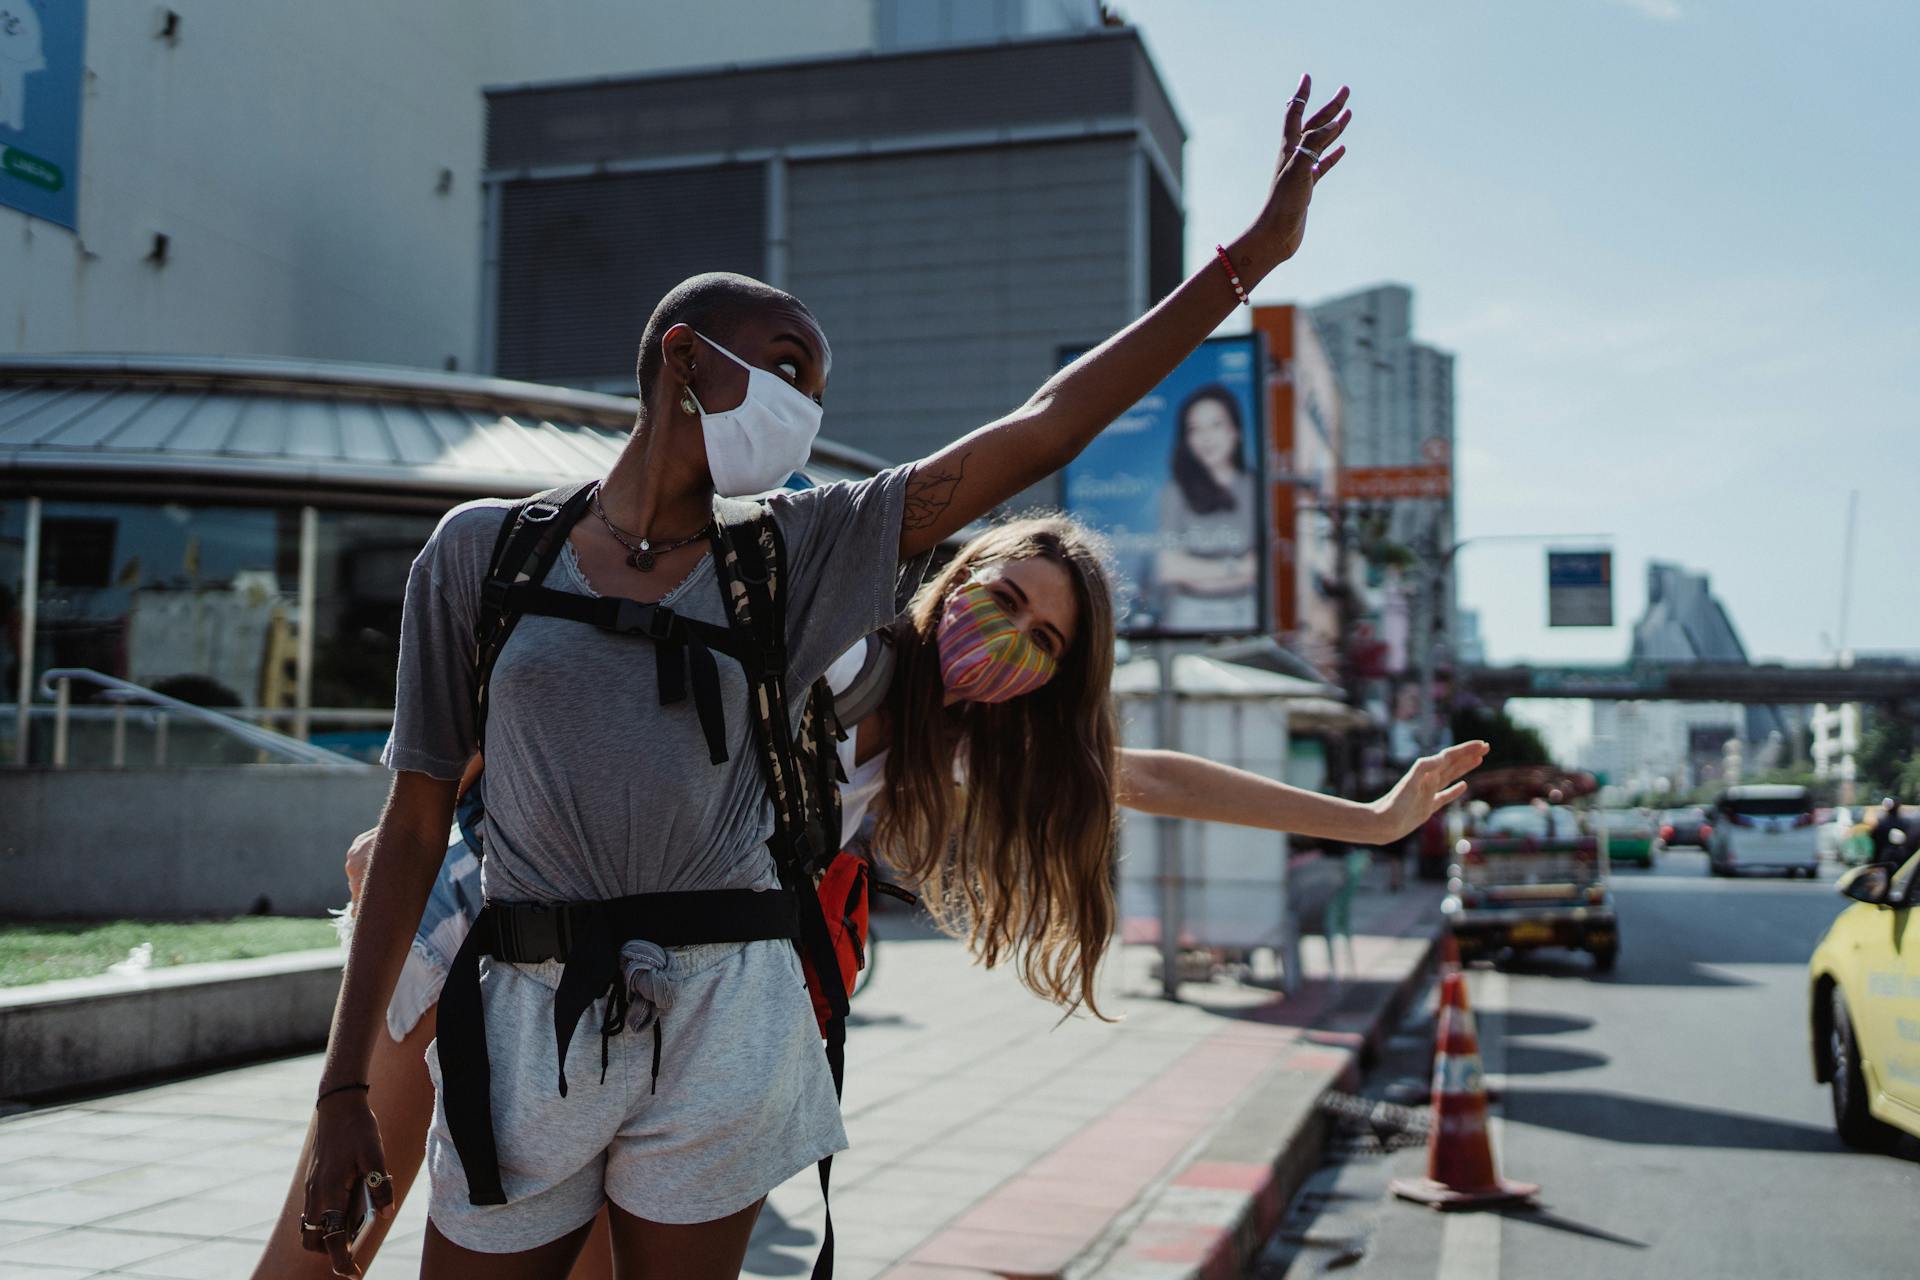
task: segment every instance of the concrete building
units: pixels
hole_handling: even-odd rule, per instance
[[[0,208],[0,353],[119,352],[298,357],[483,372],[627,393],[641,322],[666,286],[701,268],[740,268],[793,288],[818,309],[837,350],[828,432],[891,459],[909,456],[1011,408],[1052,371],[1059,346],[1094,342],[1129,320],[1182,276],[1181,128],[1137,33],[1115,26],[1096,0],[714,0],[694,13],[652,0],[584,0],[557,10],[500,0],[343,1],[320,10],[225,0],[179,0],[163,10],[97,2],[86,13],[75,230]]]
[[[1344,392],[1346,426],[1341,459],[1346,467],[1398,467],[1451,462],[1455,430],[1454,356],[1413,339],[1413,290],[1403,285],[1388,283],[1315,304],[1309,311]],[[1443,550],[1453,539],[1451,500],[1411,499],[1396,502],[1390,526],[1393,539],[1411,547],[1432,536]]]
[[[801,6],[713,0],[690,22],[663,4],[581,0],[564,12],[499,0],[422,0],[404,5],[347,0],[321,8],[264,6],[245,0],[174,0],[167,8],[97,2],[86,9],[77,229],[71,232],[0,206],[0,353],[113,351],[292,356],[471,370],[477,363],[482,234],[483,85],[810,54],[866,52],[875,44],[874,0],[812,0]]]

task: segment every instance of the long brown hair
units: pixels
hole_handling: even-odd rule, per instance
[[[1110,692],[1114,660],[1114,605],[1102,547],[1094,535],[1066,517],[1040,516],[1003,524],[972,540],[916,597],[898,628],[899,664],[888,702],[893,729],[886,767],[886,802],[878,817],[875,842],[892,865],[918,881],[933,919],[989,968],[1012,956],[1023,984],[1038,995],[1069,1009],[1081,1004],[1103,1019],[1094,996],[1095,973],[1113,932],[1116,912],[1111,870],[1116,828],[1115,785],[1118,733]],[[936,633],[947,598],[979,568],[1041,556],[1062,565],[1072,582],[1080,619],[1054,678],[1033,692],[996,704],[965,702],[945,707]],[[955,787],[956,762],[966,785]]]

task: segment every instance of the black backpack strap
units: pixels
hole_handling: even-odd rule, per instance
[[[748,674],[754,728],[777,825],[770,843],[783,886],[797,893],[801,904],[798,941],[830,1010],[825,1029],[825,1049],[837,1098],[842,1095],[848,997],[813,877],[830,850],[819,844],[824,831],[823,812],[833,820],[832,842],[838,844],[838,793],[802,768],[788,707],[785,597],[782,585],[785,543],[768,507],[758,503],[716,497],[713,536],[721,586],[730,618],[743,637],[741,660]],[[832,1156],[818,1163],[825,1213],[822,1249],[813,1271],[814,1280],[831,1278],[835,1249],[829,1194]],[[829,692],[823,709],[818,702],[826,687],[823,679],[813,687],[802,734],[834,724]]]
[[[720,583],[729,617],[740,638],[739,657],[749,681],[749,703],[776,822],[774,853],[784,875],[812,877],[822,851],[807,848],[809,786],[797,759],[786,692],[787,660],[784,592],[780,589],[785,545],[770,512],[763,504],[716,497],[713,535]]]
[[[494,665],[522,614],[511,607],[508,592],[518,583],[540,584],[564,547],[568,532],[586,509],[598,481],[585,481],[540,493],[509,508],[496,539],[481,591],[480,605],[474,627],[475,657],[475,742],[484,749],[490,679]]]

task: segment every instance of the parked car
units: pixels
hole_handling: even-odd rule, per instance
[[[1814,878],[1819,865],[1819,845],[1811,795],[1806,787],[1795,785],[1749,785],[1728,788],[1715,803],[1709,852],[1710,871],[1718,877],[1752,870],[1768,870]]]
[[[1829,1086],[1835,1126],[1842,1141],[1861,1148],[1883,1148],[1897,1130],[1920,1137],[1920,1073],[1913,1066],[1914,992],[1920,989],[1920,952],[1908,933],[1909,915],[1920,902],[1920,853],[1895,869],[1885,864],[1864,865],[1844,873],[1836,887],[1856,903],[1838,916],[1811,957],[1809,1027],[1815,1080]]]
[[[1707,849],[1711,835],[1710,817],[1703,807],[1694,806],[1669,810],[1663,816],[1660,833],[1663,844],[1669,849],[1683,847]]]
[[[1645,811],[1628,809],[1624,810],[1598,810],[1590,815],[1590,826],[1597,836],[1604,835],[1608,859],[1612,864],[1630,863],[1650,870],[1654,864],[1655,846],[1659,833],[1651,815]]]
[[[1511,806],[1491,811],[1458,845],[1442,913],[1465,961],[1509,949],[1516,951],[1555,946],[1588,951],[1600,973],[1613,969],[1619,949],[1617,918],[1597,840],[1581,831],[1577,815],[1570,808],[1541,806]]]

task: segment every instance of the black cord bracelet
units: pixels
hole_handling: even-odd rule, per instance
[[[352,1090],[370,1090],[369,1084],[362,1082],[357,1082],[338,1085],[324,1091],[319,1094],[316,1099],[316,1104],[335,1094]]]

